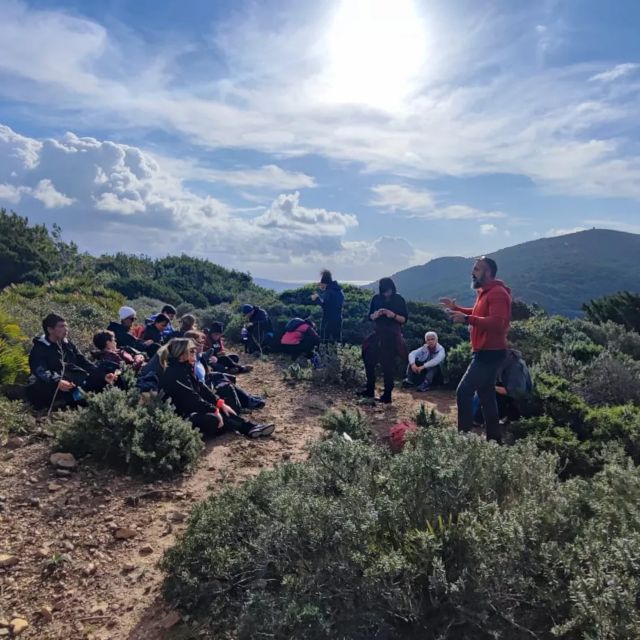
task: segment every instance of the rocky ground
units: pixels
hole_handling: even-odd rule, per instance
[[[13,448],[0,448],[0,637],[33,639],[158,640],[182,637],[183,620],[161,598],[162,575],[156,564],[181,531],[192,505],[231,483],[237,483],[283,461],[305,459],[309,444],[324,435],[318,418],[329,409],[357,405],[353,392],[314,387],[309,383],[285,384],[277,362],[258,362],[254,371],[239,380],[247,390],[268,396],[267,408],[255,414],[256,420],[276,422],[278,429],[272,438],[253,441],[229,434],[208,443],[198,470],[169,482],[148,483],[93,466],[90,460],[76,460],[63,456],[51,457],[50,441],[42,437],[12,441]],[[452,393],[438,390],[426,395],[398,391],[391,406],[362,407],[379,436],[396,421],[413,417],[422,401],[448,415],[455,411]]]

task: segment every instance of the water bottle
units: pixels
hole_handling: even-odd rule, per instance
[[[244,326],[241,330],[241,337],[243,342],[247,342],[248,341],[249,333],[248,329],[245,327]]]

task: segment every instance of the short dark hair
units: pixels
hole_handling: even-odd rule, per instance
[[[115,333],[109,330],[105,330],[97,333],[93,336],[93,344],[98,350],[102,351],[106,348],[106,344],[110,341],[115,339]]]
[[[396,287],[394,282],[390,277],[380,278],[379,285],[379,294],[382,295],[386,291],[391,290],[393,295],[397,293]]]
[[[54,329],[58,323],[66,321],[64,317],[54,313],[50,313],[43,319],[42,324],[43,329],[45,337],[49,336],[48,335],[48,329]]]
[[[496,277],[498,270],[497,263],[493,259],[483,256],[477,260],[484,262],[488,267],[492,278]]]
[[[167,316],[162,313],[159,313],[154,320],[154,324],[161,323],[165,323],[169,324],[170,320]]]
[[[176,315],[177,313],[176,309],[174,306],[167,304],[161,309],[161,314],[171,314]]]
[[[217,322],[212,322],[208,330],[208,334],[214,333],[218,333],[222,334],[224,331],[223,323],[215,321]]]
[[[321,274],[320,283],[323,284],[327,285],[333,282],[333,278],[331,273],[332,272],[326,269],[322,269]]]

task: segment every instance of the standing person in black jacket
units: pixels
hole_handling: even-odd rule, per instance
[[[325,269],[321,273],[321,277],[319,285],[324,294],[320,295],[315,293],[311,295],[311,300],[322,306],[323,314],[321,325],[320,334],[322,342],[340,342],[342,338],[342,312],[344,301],[344,294],[339,284],[334,280],[330,271]]]
[[[174,338],[158,352],[161,369],[160,378],[160,387],[175,406],[176,412],[182,417],[191,421],[192,425],[208,435],[217,435],[227,430],[234,430],[251,438],[270,436],[275,428],[273,424],[256,424],[242,418],[217,395],[205,385],[198,381],[194,372],[198,349],[193,341],[185,338]]]
[[[111,370],[99,367],[89,361],[67,337],[69,329],[66,320],[57,314],[51,313],[44,318],[42,324],[44,334],[33,339],[33,346],[29,355],[29,363],[31,375],[27,391],[28,400],[37,408],[47,408],[53,404],[54,397],[60,404],[75,406],[83,401],[85,391],[98,391],[107,384],[113,384],[117,378],[115,367]]]
[[[378,398],[379,402],[390,404],[392,400],[391,394],[394,387],[394,378],[396,357],[401,357],[405,363],[408,355],[401,328],[408,321],[408,311],[406,303],[403,297],[397,294],[395,284],[391,278],[382,278],[379,282],[379,293],[372,298],[369,313],[369,319],[375,323],[374,332],[366,338],[363,344],[362,351],[368,385],[361,395],[371,398],[375,397],[375,371],[378,361],[382,364],[384,379],[384,393]]]

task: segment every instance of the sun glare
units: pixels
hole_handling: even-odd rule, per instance
[[[327,48],[328,58],[324,80],[324,96],[329,102],[362,104],[383,109],[390,109],[401,104],[412,90],[425,60],[427,43],[425,27],[414,0],[340,0],[327,33]]]

